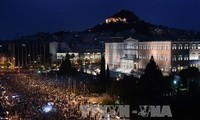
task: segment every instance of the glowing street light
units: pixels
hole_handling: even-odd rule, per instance
[[[175,79],[173,82],[174,85],[177,85],[177,81]]]

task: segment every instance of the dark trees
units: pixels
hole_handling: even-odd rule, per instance
[[[105,59],[103,55],[101,58],[100,72],[100,80],[104,82],[105,82],[105,81],[106,77],[105,79],[106,74],[105,67]]]
[[[156,64],[154,60],[153,56],[152,56],[149,62],[146,67],[145,72],[141,77],[139,80],[138,85],[138,90],[140,99],[145,103],[149,103],[153,104],[154,102],[158,102],[161,98],[162,97],[164,92],[163,89],[163,85],[164,77],[160,69],[159,68]]]
[[[100,71],[99,78],[100,82],[99,80],[101,87],[102,90],[100,91],[104,92],[108,92],[108,90],[109,90],[111,85],[109,84],[111,84],[110,77],[110,72],[108,64],[107,66],[107,70],[105,67],[105,59],[103,55],[101,58],[101,62]]]
[[[65,58],[62,59],[62,62],[59,69],[59,74],[62,75],[71,75],[72,73],[72,67],[70,59],[70,55],[67,53],[65,57]]]
[[[184,94],[180,94],[175,100],[174,106],[174,115],[176,119],[183,118],[183,117],[186,119],[199,118],[199,114],[198,110],[200,106],[200,102],[199,104],[200,98],[200,86],[199,84],[200,80],[200,76],[199,69],[195,67],[189,67],[189,68],[181,70],[179,73],[181,82],[180,84],[182,84],[186,89],[186,91],[181,91],[185,93]]]
[[[199,92],[198,88],[199,90],[200,76],[199,69],[195,67],[190,67],[187,69],[181,70],[179,74],[183,85],[184,85],[187,90],[189,94],[196,94],[196,92]]]
[[[122,100],[124,104],[132,104],[132,105],[137,103],[136,95],[136,91],[138,78],[131,76],[124,76],[123,79],[120,80],[116,82],[119,90],[114,91],[115,95],[120,96],[120,100]]]
[[[100,84],[98,85],[102,85],[100,87],[101,90],[99,91],[104,92],[106,92],[106,76],[105,63],[105,59],[103,55],[101,58],[100,70],[99,79],[100,81],[99,82]]]

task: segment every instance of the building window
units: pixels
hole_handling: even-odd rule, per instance
[[[166,46],[165,49],[168,50],[168,47],[170,46]]]
[[[188,55],[184,55],[184,60],[188,60]]]
[[[145,46],[144,44],[143,49],[146,49],[146,45]]]
[[[165,61],[168,61],[168,56],[165,56]]]
[[[150,46],[148,44],[147,49],[150,49]]]
[[[196,49],[196,45],[194,44],[192,44],[192,49]]]
[[[154,48],[154,46],[151,46],[152,51]]]
[[[173,67],[172,70],[172,72],[176,72],[176,67]]]
[[[163,60],[163,56],[161,54],[160,59],[161,60]]]
[[[176,61],[176,55],[173,55],[172,57],[172,61]]]
[[[161,67],[161,71],[164,71],[163,66]]]
[[[158,45],[156,49],[159,50],[159,46]]]
[[[134,64],[134,69],[138,68],[137,67],[135,63]]]
[[[163,46],[161,46],[161,50],[163,50]]]
[[[200,44],[198,44],[198,49],[200,49]]]
[[[146,59],[146,55],[143,55],[143,59]]]
[[[179,61],[182,61],[182,55],[179,55],[178,58]]]
[[[147,59],[149,59],[149,55],[146,55]]]
[[[178,49],[182,49],[182,44],[179,44],[178,47]]]
[[[184,47],[184,49],[188,49],[188,44],[185,44]]]
[[[125,45],[125,49],[128,49],[128,45]]]
[[[141,46],[140,44],[139,49],[142,49],[142,45]]]
[[[172,50],[173,48],[175,51],[176,47],[176,44],[173,44],[172,46]]]
[[[142,59],[142,55],[139,55],[139,59]]]
[[[198,59],[200,59],[200,53],[198,53]]]
[[[159,58],[159,56],[157,54],[156,57],[157,61]]]

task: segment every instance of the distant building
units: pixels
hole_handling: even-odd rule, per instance
[[[64,42],[60,42],[52,41],[54,42],[50,42],[49,45],[49,52],[51,56],[51,60],[52,62],[56,62],[57,60],[57,53],[65,52],[66,54],[66,51],[69,51],[69,49],[68,45]],[[64,55],[63,57],[65,57]]]
[[[102,53],[104,52],[104,50],[100,44],[94,45],[96,44],[75,44],[72,49],[69,50],[71,51],[63,52],[57,52],[57,60],[61,60],[64,56],[65,58],[66,53],[68,52],[70,56],[72,56],[73,59],[71,59],[75,64],[77,60],[79,60],[83,61],[83,64],[86,64],[88,62],[92,64],[92,63],[96,63],[100,61]]]
[[[117,18],[111,17],[109,18],[107,18],[105,22],[108,24],[109,23],[115,23],[120,22],[127,23],[127,19],[125,18],[115,17]]]
[[[189,66],[194,66],[200,68],[200,41],[173,41],[169,40],[165,41],[141,41],[131,38],[129,38],[123,41],[107,41],[105,44],[105,58],[106,62],[113,71],[116,71],[129,74],[140,72],[143,72],[150,59],[151,56],[153,56],[155,61],[161,70],[164,74],[168,74],[171,72],[177,72]]]
[[[0,69],[2,69],[6,68],[7,70],[7,68],[12,69],[15,67],[15,59],[16,58],[12,57],[11,53],[10,49],[11,51],[12,46],[8,46],[8,44],[4,41],[5,42],[0,41]]]
[[[49,46],[47,42],[42,42],[43,41],[39,42],[21,42],[17,43],[13,42],[14,43],[9,43],[11,53],[11,57],[14,58],[15,62],[15,66],[18,67],[31,66],[38,65],[42,65],[47,63],[47,59],[49,62],[49,56],[50,58],[49,51]]]

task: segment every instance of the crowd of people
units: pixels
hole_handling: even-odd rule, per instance
[[[23,120],[68,120],[66,119],[79,120],[77,119],[83,120],[80,109],[80,105],[83,105],[88,104],[88,95],[82,93],[76,94],[75,93],[71,91],[71,87],[65,85],[68,85],[64,83],[62,87],[62,82],[59,83],[61,84],[56,84],[58,81],[56,77],[56,79],[52,79],[47,76],[41,76],[35,73],[7,73],[4,78],[1,78],[1,81],[5,88],[5,93],[2,97],[1,99],[1,103],[9,114],[9,119],[14,120],[14,119],[18,120],[22,119]]]

